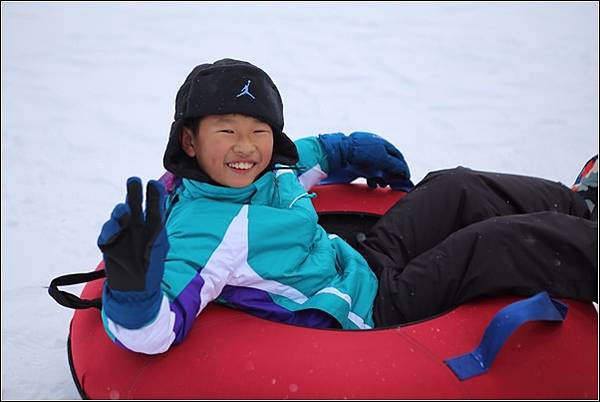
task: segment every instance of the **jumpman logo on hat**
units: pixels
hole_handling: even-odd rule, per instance
[[[240,97],[244,95],[248,95],[249,96],[253,99],[255,99],[255,95],[254,97],[249,91],[249,87],[251,82],[249,79],[241,91],[236,97]]]

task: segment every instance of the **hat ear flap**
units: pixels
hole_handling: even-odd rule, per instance
[[[298,153],[296,146],[292,140],[284,133],[280,132],[281,133],[274,133],[273,158],[273,164],[294,165],[298,162],[299,158]]]

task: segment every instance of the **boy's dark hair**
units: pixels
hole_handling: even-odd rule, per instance
[[[275,164],[294,165],[299,160],[294,142],[283,133],[283,104],[278,90],[268,75],[261,69],[247,62],[230,59],[223,59],[211,64],[202,64],[193,69],[177,93],[175,107],[175,119],[172,125],[169,139],[163,160],[165,169],[178,176],[206,182],[212,182],[207,174],[200,169],[195,159],[190,157],[181,149],[180,138],[183,127],[188,127],[196,134],[200,118],[209,115],[232,114],[241,114],[254,117],[269,124],[273,131],[273,155],[270,168]]]
[[[194,136],[197,134],[200,123],[202,119],[202,117],[192,117],[194,118],[189,118],[184,120],[183,125],[183,127],[187,128],[192,132]]]

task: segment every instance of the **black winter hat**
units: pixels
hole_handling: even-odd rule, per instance
[[[185,154],[180,145],[180,135],[187,119],[219,114],[241,114],[254,117],[269,124],[273,131],[274,138],[273,155],[270,167],[277,163],[292,165],[298,162],[298,154],[294,142],[283,133],[283,106],[280,94],[269,76],[261,69],[247,62],[230,59],[223,59],[210,64],[202,64],[193,69],[177,93],[175,105],[175,115],[163,161],[165,168],[175,175],[201,181],[212,181],[200,168],[195,159]]]

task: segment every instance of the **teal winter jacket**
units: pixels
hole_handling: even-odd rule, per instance
[[[166,229],[170,245],[162,281],[163,301],[157,316],[140,328],[132,329],[119,326],[103,312],[103,321],[108,334],[114,341],[130,350],[151,354],[164,352],[172,345],[183,340],[201,311],[212,301],[223,303],[261,317],[294,324],[321,327],[337,326],[346,329],[367,329],[373,327],[372,310],[378,282],[362,256],[336,234],[328,234],[319,224],[308,190],[328,175],[328,165],[317,137],[309,137],[296,142],[300,159],[295,169],[281,168],[264,174],[252,184],[243,188],[229,188],[186,179],[172,192],[167,203]]]

